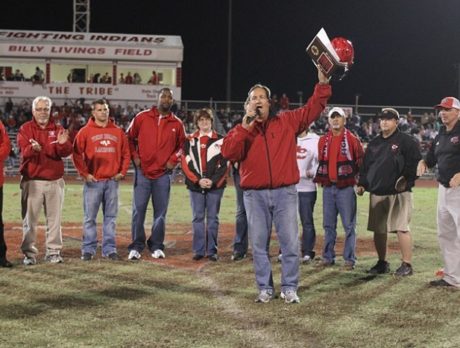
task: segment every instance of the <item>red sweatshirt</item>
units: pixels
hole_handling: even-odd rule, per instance
[[[151,108],[153,109],[143,111],[136,115],[132,121],[127,131],[130,150],[132,159],[139,158],[143,175],[151,179],[156,179],[163,175],[167,170],[166,165],[168,162],[174,166],[179,162],[185,139],[185,131],[181,120],[171,113],[164,117],[160,118],[160,114],[156,107]]]
[[[275,116],[268,119],[263,123],[257,123],[250,133],[239,124],[231,130],[224,139],[221,151],[224,157],[233,162],[240,162],[241,188],[246,189],[271,189],[296,184],[299,180],[299,174],[296,157],[297,153],[296,137],[313,122],[317,119],[326,105],[327,101],[331,94],[331,88],[329,84],[323,85],[317,84],[315,88],[314,93],[303,107],[293,110],[282,112]]]
[[[56,180],[63,177],[64,172],[64,166],[62,158],[69,156],[72,152],[72,145],[69,139],[63,144],[57,143],[57,135],[64,127],[55,124],[51,117],[47,126],[43,129],[36,123],[34,119],[23,124],[20,128],[18,133],[17,140],[21,153],[20,173],[27,179],[50,180]],[[40,152],[34,151],[30,142],[32,138],[41,145],[42,149]]]
[[[107,180],[113,178],[116,174],[120,173],[125,177],[128,170],[130,162],[130,156],[127,138],[122,129],[117,126],[110,119],[106,127],[102,127],[97,125],[93,118],[90,118],[88,122],[77,134],[73,146],[73,154],[72,158],[75,166],[80,175],[86,178],[89,174],[93,175],[97,180]]]
[[[0,120],[0,187],[3,186],[4,182],[4,162],[9,155],[11,150],[11,147],[10,140],[2,122]]]

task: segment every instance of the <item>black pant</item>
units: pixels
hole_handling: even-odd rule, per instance
[[[1,259],[5,258],[7,249],[6,244],[4,238],[4,228],[2,216],[3,206],[3,186],[1,186],[0,189],[0,259]]]

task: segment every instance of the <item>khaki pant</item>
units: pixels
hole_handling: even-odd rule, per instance
[[[38,250],[35,245],[37,225],[42,206],[44,208],[46,223],[46,237],[45,241],[46,251],[46,256],[58,254],[62,248],[61,215],[64,196],[64,180],[62,179],[48,181],[46,180],[23,180],[20,185],[22,193],[21,196],[21,201],[23,225],[23,239],[21,249],[24,254],[29,257],[36,257]]]
[[[402,231],[409,231],[410,229],[409,225],[412,214],[412,192],[403,192],[401,193],[392,195],[380,196],[372,194],[370,196],[370,201],[368,223],[368,230],[377,233],[384,233]]]
[[[452,188],[446,188],[439,184],[437,211],[438,239],[444,262],[444,280],[450,284],[460,288],[460,209],[460,187]]]

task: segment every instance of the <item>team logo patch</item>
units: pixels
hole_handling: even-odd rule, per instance
[[[450,141],[452,144],[458,144],[460,141],[459,136],[455,136],[451,138]]]
[[[49,131],[48,134],[49,137],[56,137],[55,131],[53,130],[51,131]]]
[[[396,144],[392,144],[391,149],[392,152],[394,153],[398,151],[399,147],[400,146]]]
[[[302,146],[297,146],[297,159],[303,159],[307,157],[307,151],[308,153],[307,149],[300,147]]]

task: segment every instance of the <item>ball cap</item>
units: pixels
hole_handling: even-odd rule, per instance
[[[435,105],[435,108],[444,108],[449,109],[454,108],[460,110],[460,102],[457,98],[453,97],[444,97],[446,98],[442,99],[441,103],[437,105]]]
[[[329,119],[334,113],[336,113],[345,118],[346,118],[346,114],[342,108],[338,107],[334,107],[329,111],[328,116]]]
[[[383,108],[379,116],[379,118],[386,119],[390,119],[395,118],[393,119],[399,120],[400,116],[398,111],[396,109],[392,108]]]

